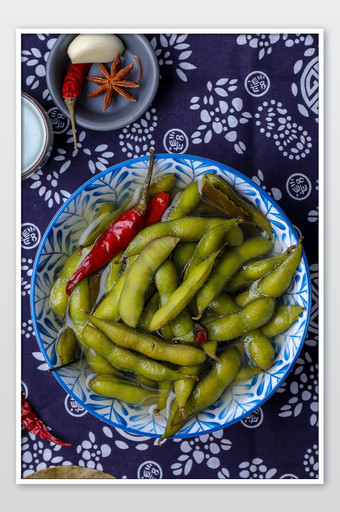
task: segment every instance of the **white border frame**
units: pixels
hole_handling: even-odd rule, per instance
[[[138,27],[122,29],[84,28],[28,28],[16,30],[16,181],[16,299],[16,483],[26,485],[42,485],[46,484],[81,485],[103,484],[110,485],[129,485],[133,484],[144,485],[185,485],[192,484],[229,485],[233,484],[240,485],[299,485],[303,484],[314,485],[323,485],[324,481],[324,291],[324,246],[325,242],[324,231],[324,93],[324,30],[319,28],[235,28],[231,29],[211,28],[167,28],[159,29]],[[142,33],[146,34],[155,33],[250,34],[262,33],[266,34],[283,33],[306,34],[317,34],[319,39],[319,135],[318,140],[319,148],[319,236],[318,240],[319,260],[319,296],[318,300],[319,308],[318,316],[319,320],[319,424],[318,428],[319,470],[319,479],[273,479],[263,480],[247,479],[182,479],[143,480],[137,479],[97,480],[26,480],[21,478],[21,342],[21,204],[22,200],[21,189],[21,44],[21,34],[42,33],[60,34],[69,33],[113,33],[117,34],[130,33]]]

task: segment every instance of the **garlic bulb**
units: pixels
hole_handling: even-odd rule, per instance
[[[67,51],[72,63],[76,64],[85,63],[106,63],[114,60],[118,53],[122,53],[124,50],[123,42],[116,36],[111,34],[80,34],[69,44]]]

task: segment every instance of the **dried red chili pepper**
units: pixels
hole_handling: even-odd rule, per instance
[[[84,64],[70,64],[65,77],[62,88],[62,96],[70,114],[71,124],[73,133],[74,143],[74,148],[77,149],[77,144],[75,124],[74,111],[75,102],[81,92],[83,85],[85,79],[88,73],[92,63],[86,63]]]
[[[22,394],[21,399],[21,420],[23,427],[27,429],[30,432],[41,438],[55,443],[64,446],[71,446],[71,443],[65,443],[61,441],[51,434],[42,420],[40,420],[27,401]]]
[[[147,209],[145,227],[155,223],[160,222],[163,216],[169,205],[170,198],[170,194],[167,192],[160,192],[151,199]]]
[[[78,267],[67,283],[66,288],[66,292],[69,296],[73,287],[83,279],[99,269],[120,252],[125,249],[132,240],[145,225],[146,215],[148,203],[149,188],[152,174],[154,159],[154,152],[150,149],[150,163],[146,179],[144,185],[141,199],[138,205],[128,210],[115,220],[105,232],[99,238],[89,253]]]
[[[194,341],[195,344],[202,344],[206,343],[207,339],[207,332],[206,328],[199,323],[197,322],[195,322],[193,331]]]

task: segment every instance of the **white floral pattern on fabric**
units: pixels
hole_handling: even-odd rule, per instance
[[[252,179],[254,182],[264,190],[277,201],[279,201],[282,197],[282,192],[277,187],[273,187],[269,190],[268,191],[266,185],[264,185],[264,176],[263,172],[259,169],[258,168],[257,175],[258,176],[253,176]]]
[[[192,50],[189,50],[190,46],[186,41],[188,36],[187,34],[161,34],[152,38],[151,44],[155,51],[155,53],[158,58],[159,66],[172,66],[175,70],[177,75],[182,81],[187,82],[188,78],[186,72],[196,69],[196,66],[186,60],[192,55]]]
[[[48,208],[52,208],[55,204],[60,205],[66,201],[71,195],[68,191],[64,190],[58,189],[58,184],[59,174],[55,171],[51,172],[46,175],[41,169],[34,174],[30,178],[33,182],[30,187],[30,189],[36,189],[39,196],[43,198],[47,203]],[[62,168],[59,173],[63,172]]]
[[[241,470],[239,474],[240,478],[251,479],[270,479],[274,477],[277,473],[277,469],[275,468],[268,469],[264,463],[263,459],[259,458],[254,458],[251,462],[245,461],[238,465],[240,470]]]
[[[78,462],[79,466],[81,466],[102,471],[103,471],[103,467],[101,463],[101,458],[108,457],[111,453],[111,449],[108,444],[104,444],[98,445],[96,441],[95,434],[91,430],[88,434],[88,439],[84,440],[77,446],[76,450],[77,454],[81,457]]]
[[[77,148],[73,149],[74,142],[72,132],[70,129],[66,134],[70,137],[65,141],[73,147],[70,159],[69,154],[65,149],[58,148],[57,151],[58,155],[53,158],[54,161],[63,162],[63,163],[59,170],[60,175],[68,169],[72,162],[71,158],[75,159],[80,152],[88,158],[87,164],[90,171],[93,175],[97,172],[101,172],[106,170],[110,163],[109,161],[114,155],[113,151],[109,151],[107,144],[100,144],[92,150],[87,145],[85,140],[87,135],[83,129],[77,136]]]
[[[300,160],[300,158],[304,158],[309,154],[312,147],[312,140],[307,130],[293,120],[291,116],[281,102],[277,102],[273,98],[270,102],[265,101],[259,106],[255,115],[256,122],[255,123],[261,133],[269,139],[272,139],[275,145],[282,155],[291,159]]]
[[[280,38],[280,34],[253,34],[251,35],[239,35],[236,40],[238,45],[247,45],[251,48],[258,50],[258,56],[259,60],[263,59],[266,55],[270,55],[272,52],[273,45],[278,42]]]
[[[235,151],[240,154],[244,153],[246,146],[239,138],[238,131],[241,125],[247,123],[252,116],[249,112],[243,110],[243,99],[237,95],[238,83],[237,79],[221,78],[213,84],[210,80],[206,84],[207,93],[203,96],[193,96],[190,101],[190,109],[199,111],[199,124],[191,137],[193,144],[209,143],[215,136],[223,135],[226,141],[232,143]]]
[[[123,128],[119,136],[120,141],[119,142],[122,152],[125,153],[128,158],[135,158],[148,153],[149,149],[155,146],[154,133],[157,123],[158,117],[155,108],[151,108],[139,121],[127,126]]]
[[[281,417],[296,417],[301,413],[304,406],[308,406],[311,412],[310,417],[310,426],[318,426],[318,364],[314,365],[311,357],[309,353],[305,351],[304,358],[300,357],[297,359],[296,364],[292,372],[294,379],[290,384],[288,389],[288,383],[284,382],[277,392],[288,392],[289,389],[290,397],[289,397],[286,405],[282,406],[278,415]]]
[[[190,472],[194,463],[199,464],[205,461],[206,465],[209,469],[216,469],[220,467],[220,458],[216,457],[221,453],[221,449],[225,451],[231,449],[231,442],[227,439],[222,439],[223,435],[223,430],[219,430],[214,432],[190,439],[186,440],[178,439],[174,439],[174,442],[180,443],[180,447],[182,454],[177,458],[177,462],[173,463],[171,467],[174,475],[178,476],[182,474],[186,477]]]
[[[61,446],[49,441],[42,440],[29,432],[22,437],[21,444],[22,476],[25,477],[37,471],[48,468],[52,468],[61,465],[72,465],[72,462],[66,460],[58,453],[61,449]]]
[[[318,478],[318,472],[319,466],[318,457],[319,453],[317,445],[313,445],[313,447],[312,448],[308,448],[306,454],[305,453],[304,458],[303,465],[305,466],[305,470],[309,477],[312,478]]]
[[[43,53],[40,49],[33,47],[29,50],[22,50],[21,54],[22,56],[21,61],[28,67],[33,69],[34,73],[30,74],[26,77],[26,84],[32,92],[39,87],[41,81],[46,84],[45,78],[46,76],[46,64],[50,51],[55,43],[57,39],[55,38],[51,38],[45,37],[49,35],[40,34],[36,36],[42,41],[46,41],[46,47]],[[42,97],[48,100],[52,98],[51,97],[47,88],[43,89]]]

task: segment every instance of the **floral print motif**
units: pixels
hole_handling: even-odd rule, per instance
[[[175,68],[176,73],[181,80],[185,82],[189,81],[186,72],[196,69],[196,66],[186,60],[191,56],[192,52],[189,48],[191,46],[186,42],[188,35],[186,34],[161,34],[152,38],[151,44],[155,51],[155,53],[158,58],[159,66],[171,66]]]
[[[250,462],[246,461],[241,463],[239,466],[240,472],[239,474],[240,478],[253,479],[270,479],[274,477],[278,470],[275,468],[268,469],[264,463],[263,459],[259,458],[255,458]]]
[[[68,138],[65,143],[71,144],[72,150],[71,157],[75,159],[80,152],[85,155],[88,160],[87,164],[89,169],[92,174],[106,170],[110,164],[109,160],[114,156],[113,152],[108,150],[108,144],[101,144],[97,146],[92,150],[87,146],[85,141],[86,137],[86,132],[83,130],[79,133],[77,143],[77,148],[74,150],[74,142],[72,133],[72,129],[67,132]],[[54,157],[54,161],[63,162],[63,163],[59,171],[60,174],[66,171],[72,163],[67,150],[59,148],[57,151],[58,155]]]
[[[238,130],[241,125],[247,123],[252,116],[248,111],[243,112],[243,101],[236,93],[238,86],[238,79],[221,78],[214,83],[208,81],[206,85],[206,93],[203,97],[199,96],[192,96],[191,101],[190,110],[199,110],[199,119],[201,123],[191,137],[193,144],[208,143],[212,140],[213,136],[223,135],[226,141],[233,143],[234,149],[237,153],[242,154],[246,149],[245,143],[238,139]]]
[[[34,71],[34,73],[30,74],[26,77],[26,84],[32,92],[39,87],[42,81],[46,86],[45,76],[46,78],[46,64],[50,51],[56,42],[56,38],[49,38],[48,35],[40,34],[36,36],[47,44],[43,51],[37,47],[33,47],[29,50],[22,50],[22,62],[28,67]],[[51,99],[47,86],[43,91],[42,97],[47,100]]]
[[[269,192],[266,188],[266,185],[262,184],[264,183],[264,176],[263,172],[259,169],[258,168],[257,176],[253,176],[252,179],[254,182],[264,190],[268,192],[268,194],[272,196],[276,201],[279,201],[282,197],[282,192],[276,187],[272,187]]]
[[[223,429],[209,434],[207,434],[187,440],[178,439],[174,439],[174,442],[180,442],[180,447],[182,454],[178,457],[177,462],[171,465],[172,473],[177,476],[182,474],[186,477],[190,472],[194,463],[199,464],[205,461],[207,467],[211,469],[217,469],[220,465],[220,459],[216,456],[221,453],[221,449],[225,451],[231,449],[231,442],[227,439],[222,439],[223,433]]]
[[[157,117],[155,108],[151,108],[139,121],[125,127],[119,135],[121,149],[123,153],[126,153],[127,158],[135,158],[148,153],[149,149],[155,145],[154,134],[155,129],[157,126]]]
[[[103,471],[103,467],[100,461],[102,457],[103,458],[108,457],[111,453],[111,449],[109,445],[105,444],[99,445],[96,443],[96,439],[94,433],[90,431],[87,439],[77,446],[76,450],[77,454],[81,457],[78,462],[79,466],[81,466],[102,471]]]
[[[289,384],[290,397],[288,400],[287,404],[281,407],[279,415],[281,417],[296,417],[301,413],[304,406],[309,405],[310,413],[310,426],[318,426],[318,365],[313,365],[311,355],[307,351],[305,354],[305,359],[299,357],[293,370],[294,380]],[[280,392],[288,391],[288,386],[286,382],[277,390]]]
[[[54,171],[46,175],[41,169],[34,174],[30,178],[33,182],[30,187],[31,189],[35,189],[38,191],[38,195],[44,199],[47,203],[48,208],[52,208],[55,204],[60,205],[64,202],[69,198],[71,194],[67,190],[58,189],[58,182],[59,176],[58,172]],[[59,172],[60,173],[64,172],[62,168]]]
[[[251,48],[259,50],[258,55],[259,60],[263,59],[266,55],[270,55],[272,52],[273,45],[278,42],[280,38],[280,34],[255,34],[251,35],[239,35],[237,38],[237,45],[247,45]]]
[[[308,477],[313,478],[318,478],[318,472],[319,466],[318,457],[319,453],[317,445],[313,445],[313,447],[312,448],[308,448],[306,453],[304,456],[304,461],[303,463],[305,467],[305,471],[308,475]]]
[[[72,462],[65,460],[63,456],[58,453],[62,447],[54,443],[37,438],[34,434],[27,432],[27,435],[23,436],[21,441],[22,465],[22,474],[23,478],[35,472],[43,469],[50,468],[60,465],[72,465]]]

